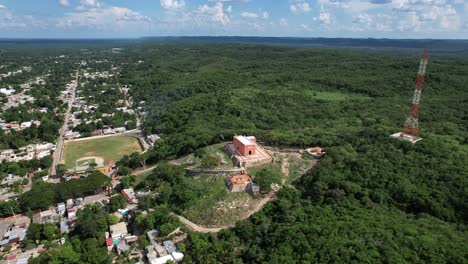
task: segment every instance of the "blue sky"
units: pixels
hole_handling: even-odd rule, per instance
[[[157,36],[179,36],[218,35],[263,36],[328,37],[419,38],[468,38],[468,0],[0,0],[0,38],[20,37],[25,38],[91,38]]]

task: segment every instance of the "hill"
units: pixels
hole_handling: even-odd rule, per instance
[[[443,51],[431,57],[420,107],[422,141],[415,145],[392,139],[388,135],[400,130],[411,99],[419,60],[419,51],[408,57],[408,51],[394,50],[390,52],[255,45],[176,41],[144,42],[128,54],[129,63],[135,63],[121,74],[121,83],[129,83],[135,88],[130,91],[135,100],[146,101],[145,110],[148,114],[144,123],[145,132],[161,134],[162,138],[155,149],[147,154],[150,163],[191,153],[204,146],[229,140],[233,134],[253,134],[265,145],[307,147],[315,144],[325,147],[329,154],[309,173],[293,183],[297,190],[283,188],[278,198],[248,220],[239,222],[235,228],[216,235],[191,234],[187,242],[187,261],[237,263],[359,262],[460,263],[467,262],[463,246],[467,243],[466,222],[467,177],[466,90],[468,63],[466,59],[445,56]]]

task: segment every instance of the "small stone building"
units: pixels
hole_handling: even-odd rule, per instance
[[[233,141],[233,145],[240,155],[244,156],[248,156],[255,155],[256,153],[256,138],[252,136],[234,136]]]
[[[241,175],[237,175],[231,176],[226,179],[226,183],[228,188],[231,192],[242,192],[246,191],[247,188],[251,182],[251,177],[246,174],[239,174]]]

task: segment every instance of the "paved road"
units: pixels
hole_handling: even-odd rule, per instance
[[[80,65],[77,70],[76,73],[75,79],[76,81],[75,86],[72,86],[71,91],[71,98],[69,101],[67,110],[65,114],[64,125],[60,128],[59,132],[59,136],[57,144],[56,149],[53,154],[53,161],[52,165],[50,169],[50,173],[51,177],[56,177],[57,173],[56,170],[57,166],[60,162],[63,151],[64,143],[64,134],[67,132],[68,128],[68,122],[70,117],[70,113],[72,108],[72,103],[75,101],[76,91],[78,87],[79,76],[79,72],[82,65],[80,62]]]

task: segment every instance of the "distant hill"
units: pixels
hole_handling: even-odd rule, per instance
[[[431,39],[385,39],[363,38],[310,38],[288,37],[249,37],[227,36],[219,36],[215,37],[211,36],[197,36],[193,37],[148,37],[142,38],[148,40],[173,40],[177,39],[182,40],[197,40],[215,42],[255,43],[262,44],[304,45],[315,45],[341,47],[358,47],[391,48],[424,48],[426,47],[432,50],[463,51],[468,51],[468,40]]]
[[[175,40],[184,41],[200,41],[217,42],[240,43],[263,44],[288,45],[301,46],[319,46],[342,47],[383,48],[414,48],[419,49],[428,47],[432,51],[444,51],[468,53],[468,40],[446,39],[396,39],[354,38],[311,38],[289,37],[251,37],[229,36],[193,36],[187,37],[183,36],[177,37],[150,37],[134,38],[84,39],[28,39],[0,38],[0,44],[81,44],[106,43],[117,44],[115,43],[128,44],[149,41],[171,41]]]

